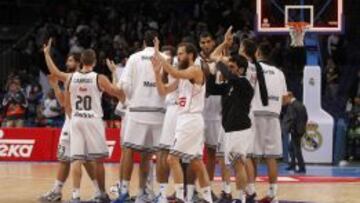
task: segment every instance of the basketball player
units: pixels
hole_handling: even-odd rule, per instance
[[[250,106],[254,91],[252,86],[246,76],[248,62],[246,58],[238,54],[231,54],[230,58],[222,56],[232,45],[233,39],[233,35],[231,32],[232,27],[230,27],[225,35],[223,43],[218,46],[212,54],[212,58],[218,61],[216,66],[226,80],[227,81],[221,84],[216,84],[214,75],[209,75],[209,80],[207,84],[209,93],[222,95],[222,124],[226,133],[225,136],[225,159],[227,164],[234,166],[236,177],[236,187],[238,191],[238,197],[234,202],[246,202],[245,188],[247,183],[247,176],[245,168],[246,158],[248,150],[252,143],[250,140],[253,135],[251,127],[251,121],[249,116],[250,112]]]
[[[252,111],[254,115],[255,134],[254,149],[253,153],[255,157],[265,158],[268,170],[269,182],[270,186],[266,196],[259,203],[265,203],[270,202],[272,203],[277,202],[276,194],[277,196],[277,163],[276,159],[281,157],[282,153],[281,132],[279,117],[284,96],[286,96],[287,92],[285,77],[281,70],[269,64],[269,58],[271,51],[271,46],[267,43],[261,43],[258,47],[256,53],[256,57],[262,67],[267,94],[267,100],[264,105],[264,99],[261,92],[261,82],[259,76],[257,78],[258,82],[255,90],[254,101],[252,104]]]
[[[56,201],[60,201],[62,197],[62,189],[64,184],[68,177],[70,169],[70,162],[71,164],[70,155],[70,148],[69,123],[69,119],[68,115],[65,115],[65,121],[61,131],[59,140],[58,149],[58,154],[57,152],[59,163],[59,167],[57,173],[57,177],[54,184],[53,188],[48,192],[43,195],[40,199],[43,201],[53,202]],[[67,58],[66,63],[67,72],[72,73],[80,69],[80,54],[75,53],[71,53]],[[64,96],[58,85],[58,80],[53,76],[49,76],[49,84],[54,90],[57,99],[61,106],[64,107]]]
[[[85,50],[81,56],[81,62],[83,65],[81,72],[77,72],[71,75],[59,71],[56,66],[49,66],[49,71],[58,78],[66,81],[65,107],[67,112],[71,112],[72,121],[71,119],[70,131],[72,135],[70,138],[70,158],[74,160],[74,164],[82,164],[86,163],[88,167],[88,171],[92,171],[95,173],[96,181],[93,181],[95,186],[99,185],[99,189],[94,200],[98,202],[108,201],[108,197],[105,191],[105,174],[104,167],[100,159],[107,157],[108,153],[105,137],[105,131],[102,120],[101,97],[103,91],[122,99],[124,96],[123,92],[110,83],[106,77],[102,75],[98,75],[92,71],[96,63],[96,55],[94,51],[90,50]],[[72,198],[75,202],[80,200],[80,182],[74,182],[74,189]],[[46,60],[52,62],[50,55],[51,38],[47,45],[44,45],[44,51]],[[74,177],[79,175],[79,168],[73,168],[72,172]],[[97,160],[98,164],[93,161]]]
[[[203,114],[205,122],[205,144],[207,152],[208,158],[206,166],[209,174],[210,181],[213,181],[216,163],[216,158],[218,158],[220,165],[222,176],[222,190],[221,195],[219,201],[225,201],[231,199],[230,172],[226,166],[223,157],[223,144],[224,139],[221,137],[225,134],[221,124],[221,96],[217,95],[213,95],[207,94],[205,101],[205,106]],[[210,56],[213,52],[215,48],[215,41],[213,37],[210,33],[206,32],[200,35],[199,45],[201,49],[200,56],[202,62],[207,64],[210,67],[214,67],[215,63],[211,60]],[[212,191],[212,195],[214,202],[217,198],[216,196]],[[192,189],[192,185],[188,185],[188,191]],[[219,153],[217,153],[217,149],[220,149]],[[213,73],[217,74],[218,72]]]
[[[197,54],[194,45],[187,43],[181,43],[178,47],[177,53],[179,64],[179,69],[173,68],[159,52],[159,42],[157,38],[155,40],[155,54],[153,60],[155,73],[160,75],[161,67],[175,78],[179,80],[179,84],[170,86],[168,92],[179,90],[178,109],[178,115],[175,133],[175,141],[170,151],[168,158],[168,163],[174,179],[177,202],[185,202],[183,182],[183,172],[180,163],[180,159],[184,159],[188,160],[199,181],[199,182],[203,199],[199,202],[213,202],[211,195],[211,191],[209,177],[202,159],[202,152],[204,143],[204,139],[203,135],[204,131],[204,122],[202,112],[204,108],[205,92],[205,75],[201,68],[193,64]],[[164,85],[160,79],[156,81],[162,86]]]
[[[207,95],[205,101],[205,105],[203,113],[205,124],[205,145],[207,153],[207,160],[206,167],[209,175],[210,181],[213,181],[216,163],[216,150],[218,142],[220,131],[221,133],[221,96],[215,95]],[[201,61],[206,63],[210,63],[210,55],[213,51],[216,45],[215,41],[213,37],[210,33],[206,32],[200,35],[199,44],[201,50],[200,55]],[[213,192],[212,193],[213,199],[215,200],[217,199]]]
[[[255,90],[256,91],[260,89],[256,88],[257,79],[257,71],[255,70],[261,68],[259,63],[256,60],[255,54],[257,49],[256,43],[250,39],[245,39],[240,42],[239,54],[243,56],[247,59],[248,63],[248,68],[246,74],[247,79],[248,79]],[[251,148],[249,146],[248,157],[251,159],[247,159],[246,166],[246,170],[248,179],[248,183],[246,191],[247,198],[245,202],[252,203],[255,201],[256,194],[255,185],[256,169],[255,171],[256,164],[256,160],[252,158],[253,154],[254,144],[255,135],[249,138]],[[250,116],[252,123],[252,131],[254,134],[255,128],[252,109],[251,108]],[[256,69],[255,63],[258,67]],[[254,102],[254,98],[252,102]]]
[[[129,105],[127,114],[125,130],[123,138],[123,165],[121,189],[120,188],[119,197],[116,202],[122,203],[129,197],[129,182],[131,177],[133,162],[133,154],[135,150],[141,152],[140,173],[140,189],[137,197],[136,202],[151,201],[151,197],[146,189],[146,181],[148,176],[150,160],[152,153],[155,152],[159,144],[164,116],[165,97],[160,95],[157,89],[155,76],[150,58],[154,55],[153,41],[157,34],[155,31],[146,31],[144,35],[144,43],[145,49],[130,56],[128,60],[123,74],[120,79],[121,84],[129,101]]]
[[[64,160],[69,160],[69,167],[60,168],[60,175],[60,179],[66,178],[62,175],[68,174],[70,169],[70,158],[71,160],[70,153],[70,112],[66,110],[66,120],[62,130],[62,134],[60,139],[59,152],[60,158]],[[58,82],[57,78],[53,75],[49,76],[50,84],[54,89],[55,93],[60,103],[63,103],[63,107],[67,110],[69,106],[65,102],[65,96],[60,90],[58,86]],[[100,189],[98,185],[95,172],[91,168],[88,164],[83,164],[90,178],[93,180],[95,192],[95,197],[99,196],[100,192]],[[51,48],[51,38],[47,46],[45,46],[44,51],[46,63],[49,69],[58,69],[52,60],[49,53]],[[81,177],[82,174],[81,169],[82,163],[74,163],[72,166],[73,169],[78,171],[77,175],[73,177],[73,183],[80,185]],[[71,73],[79,69],[79,67],[74,68],[74,62],[72,58],[76,59],[76,55],[73,53],[73,57],[69,57],[67,62],[68,66],[73,66],[67,72]],[[57,191],[62,184],[56,181]],[[77,65],[81,64],[79,58],[79,62]],[[56,195],[55,195],[53,199],[56,199]]]
[[[167,160],[170,148],[174,142],[175,136],[175,132],[177,117],[177,111],[178,107],[177,105],[178,91],[168,92],[168,87],[164,88],[160,84],[159,80],[166,82],[168,86],[173,86],[178,84],[178,80],[176,80],[170,75],[164,72],[163,74],[155,74],[157,87],[160,95],[166,96],[165,102],[166,104],[166,113],[164,119],[164,123],[159,145],[159,151],[157,155],[157,180],[159,184],[159,193],[154,201],[157,203],[167,203],[168,201],[166,194],[166,190],[168,185],[168,181],[170,173],[169,164],[168,166]],[[175,48],[171,46],[164,46],[161,51],[167,56],[167,61],[172,65],[175,54]]]

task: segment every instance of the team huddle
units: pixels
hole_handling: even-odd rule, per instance
[[[215,41],[210,33],[202,33],[199,38],[200,53],[194,44],[187,42],[180,43],[176,50],[170,46],[161,46],[156,32],[151,30],[144,33],[144,49],[130,56],[119,78],[114,73],[111,81],[105,76],[92,71],[96,64],[96,53],[90,49],[83,51],[80,56],[75,54],[69,55],[66,63],[68,71],[64,73],[58,69],[51,58],[51,38],[44,48],[45,60],[50,72],[49,81],[66,113],[66,119],[61,132],[58,151],[59,166],[57,178],[52,189],[40,198],[46,201],[59,201],[62,197],[62,188],[71,170],[73,182],[72,202],[80,202],[81,167],[84,166],[93,183],[95,195],[92,201],[99,202],[111,202],[105,188],[105,170],[102,160],[108,156],[101,100],[103,91],[117,98],[119,102],[116,111],[122,112],[121,145],[122,150],[119,169],[119,180],[112,189],[117,193],[116,203],[123,203],[131,201],[129,190],[134,161],[133,154],[140,151],[139,186],[135,203],[149,202],[164,203],[171,202],[198,203],[255,202],[256,196],[255,184],[258,158],[264,158],[268,169],[269,187],[267,194],[258,202],[277,202],[277,160],[282,154],[281,131],[279,118],[283,100],[287,93],[285,77],[279,69],[271,65],[269,61],[271,46],[266,43],[257,44],[249,39],[242,40],[239,49],[234,53],[230,51],[233,43],[232,27],[225,34],[223,42],[216,47]],[[221,169],[222,183],[220,196],[215,195],[211,187],[217,161]],[[152,158],[156,154],[156,179],[160,189],[156,192],[150,187]],[[175,194],[168,197],[169,177],[174,183]],[[235,172],[235,191],[232,191],[230,183],[231,169]],[[115,73],[115,64],[107,59],[107,65]],[[58,85],[58,80],[65,84],[63,92]],[[204,146],[207,153],[206,165],[203,159]]]

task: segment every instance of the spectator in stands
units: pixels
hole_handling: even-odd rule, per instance
[[[26,125],[29,127],[35,127],[36,125],[35,120],[36,122],[37,112],[38,110],[41,106],[43,96],[41,84],[35,83],[30,85],[29,86],[29,91],[27,95],[28,104],[27,113],[27,121]]]
[[[56,99],[55,94],[53,89],[52,89],[48,91],[47,97],[44,101],[43,106],[42,113],[45,119],[45,126],[50,127],[59,127],[62,125],[63,119],[63,114],[62,109],[60,105]]]
[[[17,79],[11,79],[8,86],[8,91],[5,95],[2,101],[2,105],[4,109],[4,113],[5,113],[3,125],[5,127],[23,127],[24,123],[25,115],[28,104],[27,100],[24,94],[21,90],[21,85],[19,80]]]

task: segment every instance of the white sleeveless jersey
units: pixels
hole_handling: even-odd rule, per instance
[[[99,88],[97,79],[98,74],[94,72],[83,73],[79,72],[75,72],[71,78],[69,89],[70,93],[71,106],[72,112],[72,116],[78,117],[89,118],[103,118],[103,112],[101,104],[102,92]]]
[[[179,88],[178,86],[179,91],[178,106],[178,114],[197,113],[202,113],[204,109],[206,87],[205,84],[201,85],[196,84],[192,84],[189,80],[181,79],[179,82]]]
[[[171,105],[175,105],[177,102],[177,100],[179,95],[179,91],[177,88],[176,90],[166,95],[165,102],[167,106]],[[177,80],[174,78],[169,74],[168,77],[168,84],[171,84],[175,82]]]

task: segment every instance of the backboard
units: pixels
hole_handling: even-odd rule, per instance
[[[305,22],[309,24],[309,32],[323,32],[328,33],[337,32],[341,32],[343,27],[343,0],[257,0],[257,23],[256,27],[258,32],[279,33],[289,32],[288,22]]]

